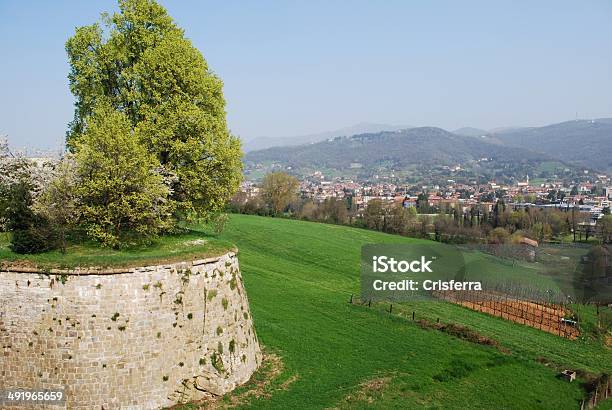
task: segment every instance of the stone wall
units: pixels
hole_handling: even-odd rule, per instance
[[[104,271],[82,271],[39,273],[21,269],[0,270],[0,390],[11,388],[44,389],[65,388],[67,400],[65,407],[72,409],[108,409],[119,408],[154,409],[201,398],[207,393],[222,394],[247,381],[261,362],[261,353],[253,325],[236,255],[230,252],[220,257],[186,263]]]

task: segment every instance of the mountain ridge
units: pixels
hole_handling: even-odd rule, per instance
[[[257,137],[243,140],[243,151],[248,152],[274,147],[287,146],[294,146],[318,142],[331,138],[342,136],[351,136],[366,133],[372,133],[386,131],[393,131],[401,129],[414,128],[411,126],[402,126],[376,123],[363,122],[350,126],[344,127],[340,129],[291,137]]]
[[[245,162],[277,161],[295,166],[311,166],[345,167],[351,163],[361,163],[365,166],[370,166],[377,162],[389,161],[399,167],[426,163],[450,165],[453,161],[458,163],[488,157],[504,160],[559,161],[568,165],[604,171],[612,171],[612,117],[592,120],[574,120],[538,127],[512,127],[500,128],[493,132],[471,127],[464,127],[451,132],[438,127],[412,127],[363,133],[347,136],[341,135],[326,138],[322,141],[273,147],[247,152]],[[411,139],[411,147],[403,138],[397,139],[398,134]],[[377,144],[367,144],[367,139],[378,138]]]
[[[342,169],[350,168],[352,164],[358,163],[365,167],[374,167],[382,163],[390,164],[396,169],[416,164],[441,165],[451,165],[488,158],[519,161],[526,160],[553,160],[550,157],[523,149],[484,142],[476,138],[458,135],[437,127],[418,127],[403,130],[361,134],[349,137],[338,137],[328,141],[291,147],[278,147],[247,153],[244,160],[248,163],[253,163],[269,161],[282,163],[293,168],[315,166]]]
[[[601,118],[590,120],[572,120],[540,127],[529,127],[491,133],[487,136],[490,141],[513,147],[526,148],[536,152],[542,152],[572,164],[607,171],[612,170],[612,118]]]

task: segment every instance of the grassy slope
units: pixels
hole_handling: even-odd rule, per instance
[[[50,268],[67,268],[77,266],[93,266],[114,267],[141,266],[147,264],[164,263],[219,255],[235,247],[231,243],[214,238],[204,236],[201,232],[191,232],[185,234],[160,238],[157,242],[151,245],[125,250],[117,250],[106,248],[101,248],[95,244],[71,245],[67,248],[67,252],[63,254],[59,251],[55,251],[33,255],[21,255],[13,253],[9,248],[9,238],[7,233],[0,233],[0,263],[12,263],[32,265],[45,269]]]
[[[375,377],[388,376],[391,382],[377,396],[377,406],[410,408],[417,406],[456,408],[576,408],[583,393],[578,383],[569,384],[554,378],[557,372],[536,362],[535,357],[546,357],[557,363],[598,371],[606,369],[612,361],[612,355],[594,341],[572,342],[523,326],[447,304],[404,306],[404,311],[417,310],[417,315],[469,324],[483,333],[493,335],[512,351],[512,355],[505,355],[492,348],[465,342],[437,331],[423,330],[407,319],[385,313],[380,309],[347,305],[348,296],[359,291],[359,254],[361,245],[368,243],[413,242],[417,240],[351,228],[279,219],[234,215],[222,238],[236,243],[240,250],[240,261],[260,342],[283,357],[286,367],[276,386],[295,375],[299,378],[286,388],[275,391],[271,397],[255,399],[249,404],[254,408],[324,408],[338,406],[359,407],[365,403],[344,401],[347,395],[356,395],[361,383]]]

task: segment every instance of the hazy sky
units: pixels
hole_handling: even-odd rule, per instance
[[[612,1],[594,1],[455,1],[372,1],[260,1],[160,1],[204,55],[212,69],[224,80],[229,124],[234,133],[245,138],[260,136],[291,136],[331,130],[361,122],[373,122],[404,125],[435,125],[450,129],[466,126],[489,128],[510,125],[539,125],[571,119],[612,116]],[[97,21],[100,12],[116,10],[115,0],[49,1],[0,0],[0,134],[7,134],[13,146],[61,147],[67,125],[73,114],[73,100],[68,89],[64,43],[76,27]]]

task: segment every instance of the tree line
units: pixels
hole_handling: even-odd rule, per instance
[[[299,197],[299,182],[296,178],[282,172],[275,172],[265,175],[257,195],[248,196],[245,192],[238,192],[229,203],[232,212],[273,216],[281,216],[305,220],[360,227],[383,232],[407,236],[427,238],[449,243],[515,243],[526,237],[540,242],[573,239],[579,224],[590,221],[590,215],[585,212],[552,208],[538,208],[526,206],[515,209],[499,199],[491,209],[483,204],[477,204],[464,210],[459,203],[431,207],[426,193],[419,194],[415,206],[405,207],[402,202],[392,203],[378,199],[371,200],[360,211],[350,194],[344,198],[328,198],[321,202],[316,202],[309,198]],[[608,214],[598,222],[597,238],[604,243],[610,243],[612,230],[612,217]]]

